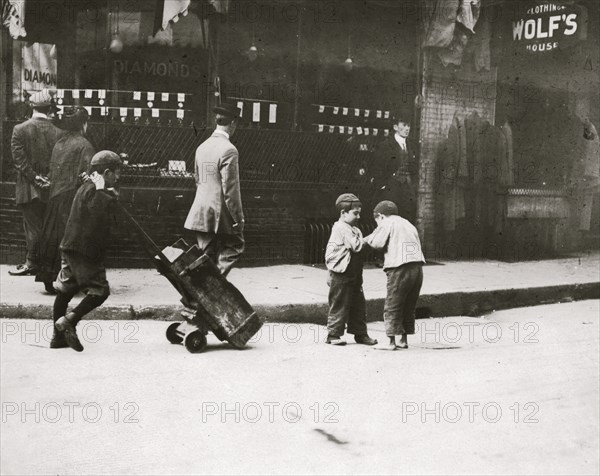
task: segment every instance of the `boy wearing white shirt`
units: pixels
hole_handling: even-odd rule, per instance
[[[377,344],[377,340],[370,338],[367,333],[366,316],[366,305],[362,287],[363,281],[362,271],[363,267],[361,252],[363,248],[363,236],[357,225],[360,219],[361,203],[354,194],[347,193],[339,196],[336,202],[336,207],[340,214],[339,220],[333,225],[331,235],[325,253],[325,260],[329,273],[329,313],[327,326],[328,332],[326,343],[336,345],[345,345],[346,343],[341,337],[344,333],[347,324],[349,333],[354,335],[355,341],[360,344],[371,345]]]
[[[408,348],[407,339],[407,334],[414,334],[415,322],[415,309],[422,284],[423,278],[422,266],[425,262],[417,230],[409,221],[399,216],[397,207],[392,201],[382,201],[375,206],[374,217],[378,225],[372,234],[364,238],[364,242],[375,250],[384,250],[384,261],[383,268],[387,275],[387,291],[384,309],[384,321],[386,334],[389,338],[389,344],[383,349],[394,350],[398,348]],[[396,345],[395,335],[401,335],[400,345]]]

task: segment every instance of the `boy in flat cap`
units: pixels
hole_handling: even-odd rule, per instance
[[[198,246],[218,266],[224,277],[228,274],[234,264],[243,253],[245,244],[243,235],[244,221],[239,180],[238,150],[229,140],[236,130],[240,109],[231,104],[224,103],[212,109],[216,114],[216,128],[212,135],[197,148],[195,156],[195,179],[197,187],[196,195],[183,227],[195,232]]]
[[[368,336],[366,321],[366,305],[362,286],[363,282],[363,266],[361,254],[363,247],[363,236],[357,225],[360,219],[361,203],[354,194],[346,193],[339,196],[336,201],[336,208],[340,214],[340,218],[333,226],[325,254],[325,260],[329,273],[329,312],[327,326],[328,331],[327,344],[343,345],[347,344],[342,338],[347,324],[349,334],[353,334],[356,342],[360,344],[374,345],[378,342]]]
[[[399,348],[408,348],[407,339],[407,334],[414,334],[415,322],[415,309],[422,284],[423,278],[422,266],[425,262],[417,229],[407,220],[399,216],[396,204],[390,201],[381,201],[374,209],[374,218],[378,225],[372,234],[364,238],[364,242],[374,249],[384,251],[384,260],[383,269],[387,276],[387,291],[384,309],[384,321],[386,334],[389,338],[389,344],[381,349],[390,350],[395,350]],[[401,335],[400,344],[396,346],[395,335]]]
[[[54,146],[63,133],[52,122],[50,116],[54,107],[52,95],[47,89],[32,94],[29,99],[29,103],[33,111],[31,118],[21,124],[14,127],[11,140],[11,148],[13,163],[16,173],[15,196],[17,206],[23,214],[23,223],[27,253],[25,263],[18,265],[16,269],[10,270],[9,274],[17,276],[35,275],[38,270],[39,260],[38,256],[40,236],[50,183],[47,178],[52,151]]]
[[[90,180],[81,185],[75,196],[60,248],[62,253],[61,269],[56,282],[57,295],[55,300],[53,317],[55,325],[55,330],[50,346],[52,348],[70,347],[79,352],[83,350],[75,329],[77,324],[84,316],[104,302],[110,293],[104,261],[109,238],[112,209],[117,197],[111,190],[119,179],[122,162],[119,156],[111,151],[104,150],[97,153],[92,157],[90,165]],[[87,294],[77,307],[66,313],[68,304],[76,293],[81,290]]]

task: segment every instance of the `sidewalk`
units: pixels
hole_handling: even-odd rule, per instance
[[[424,266],[424,282],[418,307],[428,308],[428,314],[432,316],[480,315],[494,310],[573,300],[600,298],[600,253],[595,252],[572,258],[511,263],[495,261],[459,262],[447,262]],[[229,276],[230,281],[243,293],[254,309],[270,321],[285,322],[325,323],[327,314],[327,270],[305,265],[280,265],[269,267],[234,269]],[[89,316],[94,319],[137,319],[180,320],[181,305],[178,294],[166,279],[153,269],[111,269],[107,271],[112,294],[103,306]],[[43,284],[34,282],[34,277],[13,277],[8,274],[9,265],[0,265],[0,318],[29,318],[46,319],[51,316],[54,297],[43,294]],[[380,268],[369,268],[364,271],[364,285],[369,321],[381,320],[386,286],[386,275]]]

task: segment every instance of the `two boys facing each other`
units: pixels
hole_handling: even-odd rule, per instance
[[[392,350],[408,347],[407,334],[414,334],[415,320],[414,314],[423,279],[422,266],[425,262],[417,230],[409,221],[399,216],[397,207],[392,201],[383,201],[377,204],[373,212],[377,227],[371,235],[363,238],[362,233],[357,226],[360,216],[362,206],[360,200],[353,194],[347,193],[339,196],[336,202],[336,207],[340,214],[339,220],[333,225],[331,235],[325,253],[325,260],[329,273],[329,306],[327,343],[335,345],[347,344],[341,337],[344,333],[346,326],[349,334],[354,334],[355,341],[360,344],[375,345],[378,341],[368,336],[366,321],[366,305],[363,290],[363,261],[362,254],[367,247],[384,251],[384,262],[383,269],[387,276],[387,290],[384,308],[384,324],[389,343],[379,349]],[[400,335],[400,344],[396,345],[395,335]]]

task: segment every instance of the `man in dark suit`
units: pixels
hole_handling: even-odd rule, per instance
[[[21,264],[14,270],[9,271],[10,275],[36,275],[38,265],[37,258],[38,245],[47,198],[47,193],[50,183],[47,178],[52,150],[62,133],[51,121],[48,116],[54,108],[52,97],[48,90],[43,90],[32,95],[29,100],[33,110],[32,118],[14,127],[11,142],[13,164],[17,172],[16,181],[16,205],[22,212],[27,252],[25,264]]]
[[[225,103],[212,109],[216,114],[216,128],[212,135],[197,148],[195,158],[195,176],[197,188],[196,196],[186,219],[184,227],[195,232],[199,248],[211,258],[225,277],[244,251],[244,239],[243,234],[244,222],[239,181],[238,150],[229,140],[234,133],[241,110],[234,105]]]
[[[400,215],[415,225],[417,210],[418,165],[412,144],[409,139],[410,129],[410,121],[406,115],[398,115],[393,126],[394,135],[384,140],[376,149],[371,170],[371,180],[375,187],[375,193],[374,202],[377,203],[384,200],[390,200],[396,204]]]

